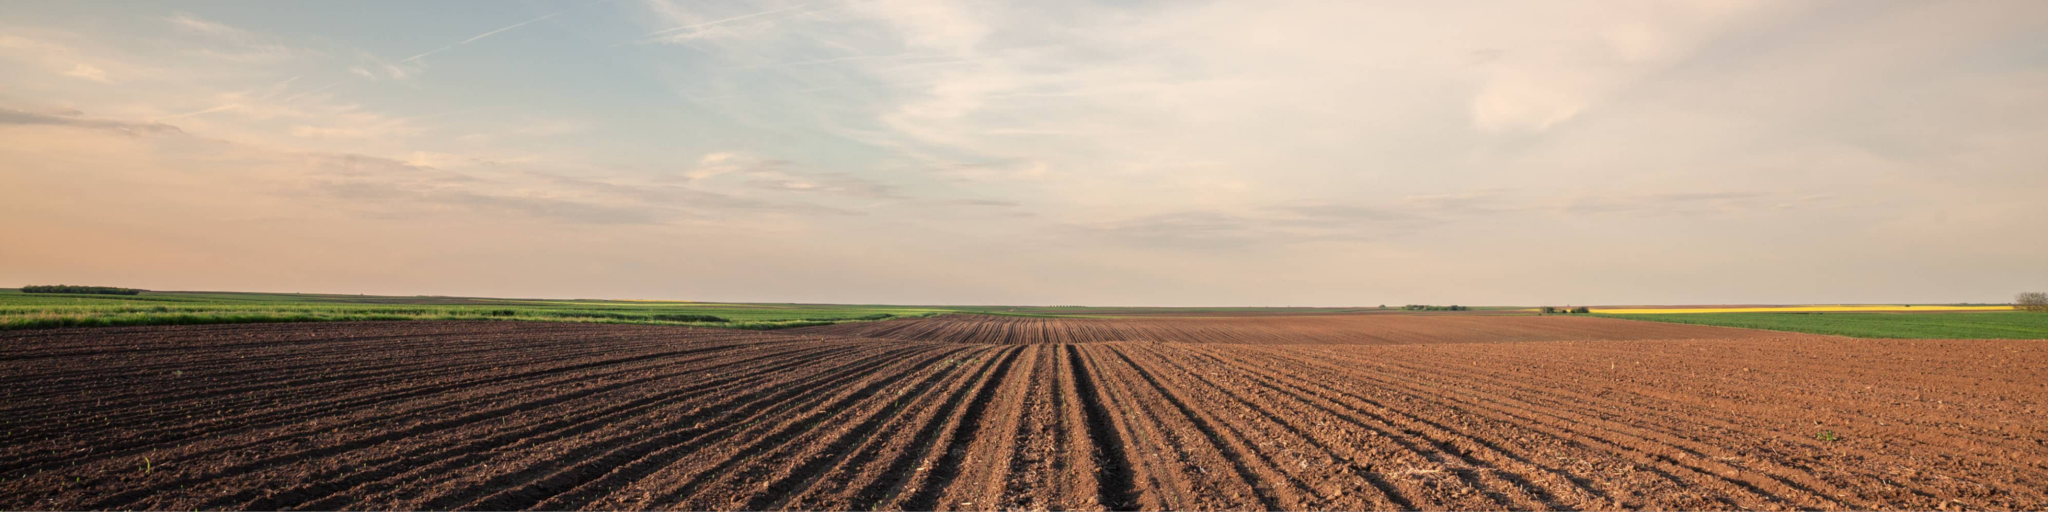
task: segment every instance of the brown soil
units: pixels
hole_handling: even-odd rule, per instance
[[[957,315],[883,322],[848,323],[788,330],[805,334],[966,343],[1083,343],[1112,341],[1253,344],[1415,344],[1676,339],[1735,339],[1778,334],[1746,329],[1623,320],[1596,317],[1387,314],[1290,317],[1084,318],[1057,318]]]
[[[0,334],[0,509],[1289,509],[2041,509],[2048,498],[2048,341],[1861,340],[1582,317],[1377,317],[1085,320],[952,317],[773,332],[558,323],[432,322],[243,325],[17,331]]]

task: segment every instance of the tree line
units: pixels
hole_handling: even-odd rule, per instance
[[[1426,305],[1411,305],[1402,306],[1402,310],[1421,311],[1469,311],[1471,308],[1457,305],[1444,306]]]
[[[21,292],[26,293],[90,294],[111,295],[137,295],[145,290],[127,288],[100,286],[52,285],[33,285],[21,287]]]

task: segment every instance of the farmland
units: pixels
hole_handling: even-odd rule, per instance
[[[1500,316],[1361,315],[1289,317],[1193,317],[1093,319],[1052,318],[992,318],[980,316],[953,315],[912,322],[881,322],[801,328],[790,332],[860,337],[965,343],[1085,343],[1115,341],[1169,341],[1182,343],[1277,344],[1410,344],[1586,340],[1677,339],[1728,336],[1730,330],[1579,317]]]
[[[1979,312],[1869,313],[1709,313],[1687,314],[1600,314],[1606,317],[1648,321],[1757,329],[1874,338],[2012,339],[2048,339],[2048,314],[2012,311],[2008,308],[2003,311]]]
[[[163,326],[0,331],[0,509],[1622,509],[2037,509],[2048,505],[2048,425],[2048,341],[1858,339],[1592,317],[1394,315],[1212,316],[1086,319],[961,315],[752,331],[654,325],[456,321]]]
[[[20,289],[0,289],[0,329],[332,321],[494,320],[679,325],[748,329],[774,329],[954,313],[972,313],[1013,316],[1148,316],[1223,315],[1242,316],[1347,314],[1380,311],[1364,308],[1096,308],[1076,306],[1021,307],[1017,306],[930,306],[737,303],[673,301],[517,299],[434,296],[391,296],[222,292],[145,291],[132,295],[25,293]]]
[[[920,307],[805,304],[748,304],[660,301],[508,299],[429,296],[400,297],[352,295],[211,292],[144,292],[135,295],[27,294],[19,290],[0,290],[0,329],[328,321],[501,320],[710,326],[746,329],[769,329],[930,315],[951,311]]]
[[[1812,305],[1790,306],[1702,306],[1660,307],[1604,307],[1599,309],[1600,313],[1639,315],[1664,314],[1754,313],[1907,313],[1930,312],[1976,312],[2009,311],[2015,309],[2010,305]]]

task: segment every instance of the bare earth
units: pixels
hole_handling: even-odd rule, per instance
[[[1053,319],[955,316],[766,332],[616,325],[497,322],[419,322],[239,325],[0,332],[0,509],[1480,509],[2042,509],[2048,499],[2048,340],[1869,340],[1592,318],[1388,315],[1227,318]]]

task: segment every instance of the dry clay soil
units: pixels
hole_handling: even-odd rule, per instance
[[[1053,319],[958,315],[768,332],[564,323],[430,322],[237,325],[0,332],[0,509],[1285,509],[2048,509],[2048,341],[1857,339],[1577,317],[1369,315],[1312,317]]]

